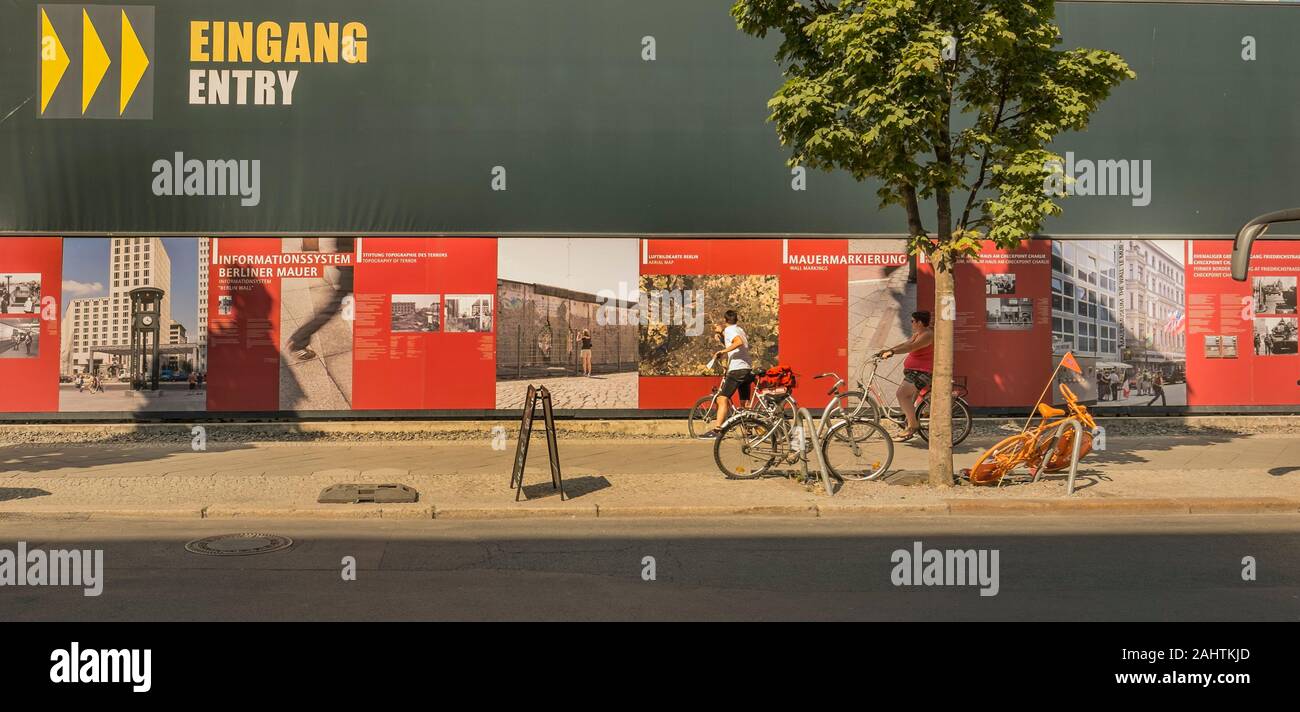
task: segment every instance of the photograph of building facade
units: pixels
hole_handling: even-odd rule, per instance
[[[1073,353],[1083,370],[1082,377],[1071,382],[1071,386],[1084,400],[1095,400],[1099,397],[1096,374],[1120,368],[1121,323],[1118,315],[1120,285],[1116,241],[1084,241],[1064,242],[1056,239],[1052,243],[1052,275],[1051,280],[1053,353],[1058,356],[1068,351]]]
[[[1124,298],[1123,315],[1125,339],[1122,357],[1137,370],[1150,373],[1159,372],[1167,384],[1182,384],[1185,379],[1186,356],[1185,297],[1183,246],[1181,242],[1130,240],[1124,243]],[[1166,391],[1173,403],[1173,395],[1167,385]]]

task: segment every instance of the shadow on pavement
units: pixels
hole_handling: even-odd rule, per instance
[[[36,488],[8,488],[0,487],[0,501],[9,501],[25,499],[52,495],[48,491]]]
[[[187,439],[183,444],[171,442],[151,443],[130,442],[125,445],[88,449],[82,443],[73,444],[76,450],[70,450],[62,444],[43,444],[8,446],[0,446],[0,472],[11,472],[34,473],[64,469],[86,469],[88,475],[95,475],[97,468],[118,466],[126,464],[156,462],[179,455],[196,454],[212,454],[251,449],[251,444],[225,443],[209,446],[201,452],[195,452]]]
[[[566,478],[563,482],[563,487],[566,498],[570,500],[611,487],[611,483],[603,476],[581,476],[570,479]],[[524,486],[524,497],[529,500],[536,500],[551,497],[558,499],[559,493],[548,479],[546,482]]]

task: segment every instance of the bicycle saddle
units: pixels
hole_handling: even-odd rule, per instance
[[[1065,411],[1061,409],[1055,408],[1045,403],[1040,403],[1038,407],[1038,411],[1041,417],[1045,419],[1063,416],[1065,415]]]

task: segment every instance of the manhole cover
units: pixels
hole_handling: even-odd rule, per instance
[[[286,549],[292,546],[292,540],[284,536],[261,533],[239,533],[214,536],[195,540],[186,544],[185,549],[192,553],[213,556],[236,556],[262,554]]]

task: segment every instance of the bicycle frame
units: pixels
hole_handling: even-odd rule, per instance
[[[882,380],[896,387],[903,384],[879,374],[879,366],[882,361],[878,359],[871,359],[871,373],[863,390],[866,397],[874,399],[882,417],[897,421],[902,418],[901,405],[888,406],[884,405],[888,400],[876,385],[876,380]],[[914,402],[914,407],[920,407],[932,390],[929,385],[924,388],[918,389]],[[966,387],[955,383],[953,389],[953,398],[964,400],[967,391]],[[861,381],[857,385],[862,388]]]
[[[762,393],[756,388],[750,398],[751,405],[762,405],[761,409],[751,407],[734,413],[722,424],[724,428],[737,419],[751,415],[757,415],[765,420],[768,426],[766,433],[757,439],[747,443],[745,447],[750,448],[760,444],[779,433],[784,433],[787,444],[792,440],[793,430],[783,411],[785,402],[789,402],[797,418],[799,406],[792,394],[787,392],[780,400],[772,400],[769,393]],[[785,452],[778,451],[777,443],[772,441],[773,455],[787,457],[794,448],[787,448]]]
[[[869,403],[865,390],[860,382],[856,384],[859,390],[863,392],[863,397],[851,413],[846,413],[843,404],[843,398],[850,393],[844,390],[847,384],[846,379],[840,377],[835,372],[821,375],[837,378],[828,394],[831,398],[823,410],[818,421],[817,432],[819,440],[829,431],[832,414],[837,410],[841,413],[841,417],[847,419],[860,417],[865,407]]]
[[[1079,456],[1083,433],[1093,433],[1096,427],[1094,418],[1065,384],[1060,384],[1060,389],[1066,400],[1066,408],[1058,414],[1050,411],[1058,410],[1040,402],[1021,433],[1009,437],[991,448],[980,458],[969,473],[973,484],[993,484],[993,477],[985,478],[985,474],[997,473],[996,481],[998,485],[1012,472],[1022,466],[1027,466],[1036,481],[1043,472],[1062,469],[1059,463],[1054,467],[1048,467],[1069,427],[1073,439],[1076,423],[1080,439],[1073,443],[1070,465],[1072,472]],[[1020,443],[1013,449],[999,451],[1000,446],[1019,439]],[[985,471],[981,465],[991,456],[993,470]],[[1039,419],[1038,426],[1031,428],[1035,416]]]

